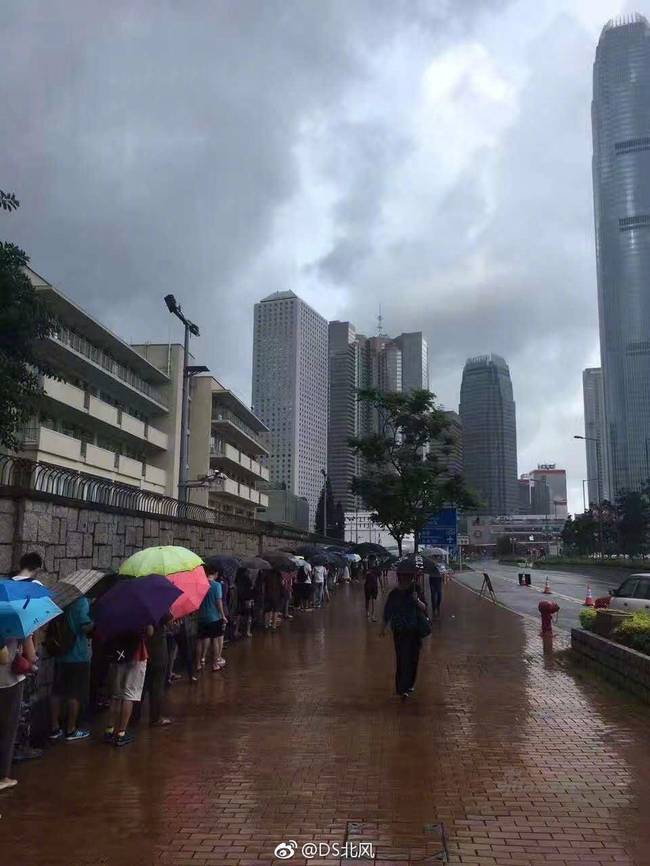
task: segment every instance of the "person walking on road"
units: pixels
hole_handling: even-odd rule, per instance
[[[375,611],[376,601],[378,594],[381,577],[380,569],[376,566],[374,558],[369,562],[369,567],[365,577],[364,588],[366,607],[366,616],[368,620],[376,621]]]
[[[422,638],[418,620],[426,613],[426,606],[417,587],[414,575],[409,573],[398,573],[398,586],[389,593],[384,609],[382,635],[389,626],[393,632],[396,660],[396,673],[395,677],[396,693],[405,700],[414,690]]]
[[[439,616],[442,599],[442,591],[443,577],[440,570],[434,563],[432,566],[432,570],[429,574],[429,582],[431,597],[432,615]]]

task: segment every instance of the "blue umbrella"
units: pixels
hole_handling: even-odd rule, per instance
[[[29,598],[6,601],[0,601],[0,639],[14,638],[23,639],[32,634],[48,622],[63,612],[48,596],[38,598]]]
[[[158,625],[162,618],[168,613],[174,601],[182,595],[182,591],[171,583],[166,577],[156,574],[119,582],[99,598],[94,605],[93,616],[97,632],[105,640],[120,634],[131,632],[140,633],[149,625]]]
[[[37,582],[26,580],[19,581],[8,578],[0,578],[0,601],[9,601],[30,598],[52,598],[52,593],[48,588]]]

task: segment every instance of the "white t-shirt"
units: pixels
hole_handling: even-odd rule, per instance
[[[326,571],[325,566],[320,565],[314,567],[314,583],[324,583],[325,579]]]
[[[12,638],[5,641],[9,654],[9,664],[5,665],[0,664],[0,689],[11,687],[23,681],[25,677],[23,674],[17,675],[13,673],[12,668],[13,661],[19,651],[22,651],[22,642]]]

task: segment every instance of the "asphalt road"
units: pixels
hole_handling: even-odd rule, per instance
[[[455,578],[458,582],[475,590],[480,590],[483,580],[483,570],[489,574],[499,603],[520,614],[533,617],[539,622],[538,604],[542,599],[553,600],[559,604],[560,612],[556,628],[567,631],[579,625],[579,613],[584,604],[588,584],[591,584],[592,592],[594,598],[608,594],[609,589],[619,585],[621,580],[610,577],[595,577],[582,574],[536,569],[530,569],[532,587],[519,587],[518,576],[521,569],[516,566],[501,565],[495,559],[470,563],[474,571],[461,572]],[[547,576],[551,590],[551,595],[542,594]]]

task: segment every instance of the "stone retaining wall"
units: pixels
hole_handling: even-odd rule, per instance
[[[577,659],[587,664],[612,683],[625,690],[634,694],[645,702],[650,703],[650,657],[633,649],[626,647],[586,630],[575,628],[571,630],[572,648]]]
[[[238,528],[229,526],[129,512],[94,504],[82,503],[44,494],[31,494],[17,497],[0,493],[0,574],[6,573],[16,566],[21,555],[28,550],[40,553],[44,560],[46,573],[59,577],[81,568],[95,568],[106,571],[116,571],[125,558],[143,547],[159,545],[184,545],[202,556],[220,552],[246,557],[257,555],[264,550],[270,551],[314,540],[314,535],[260,521],[249,528]]]

